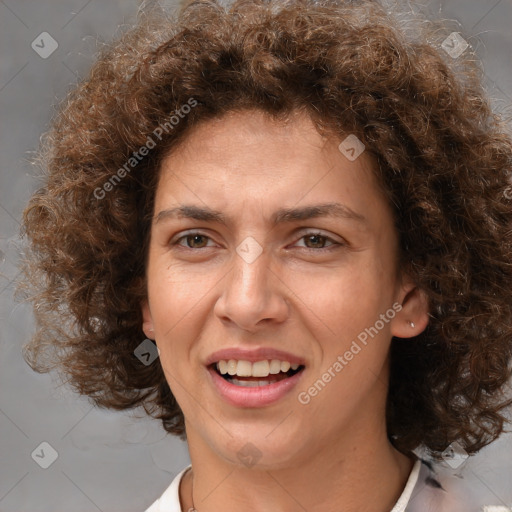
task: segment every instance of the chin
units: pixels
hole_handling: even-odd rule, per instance
[[[304,442],[289,436],[283,427],[283,434],[271,433],[274,427],[270,428],[255,427],[254,435],[251,435],[250,430],[241,435],[234,435],[230,437],[228,445],[219,447],[219,452],[225,460],[232,464],[236,464],[243,468],[258,470],[270,470],[283,469],[297,464],[300,456],[297,450],[304,446]]]

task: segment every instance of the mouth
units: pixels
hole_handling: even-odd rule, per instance
[[[212,384],[217,396],[232,406],[244,408],[261,408],[278,403],[282,400],[290,400],[294,396],[292,392],[303,378],[306,366],[305,360],[293,354],[272,349],[264,349],[249,351],[238,350],[224,350],[212,355],[205,365]]]
[[[231,375],[228,373],[222,373],[219,367],[219,363],[213,363],[207,367],[209,370],[214,372],[230,384],[241,387],[258,387],[269,386],[278,382],[288,379],[301,372],[306,368],[303,364],[294,369],[290,368],[286,371],[280,371],[274,374],[269,374],[263,377],[253,376],[247,376]]]

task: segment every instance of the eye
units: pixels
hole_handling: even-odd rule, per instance
[[[304,235],[299,239],[304,240],[306,244],[310,242],[312,243],[313,247],[309,247],[306,245],[306,250],[318,251],[325,250],[331,250],[335,246],[340,246],[345,245],[335,241],[331,238],[321,233],[316,232],[312,232]],[[317,247],[320,246],[325,245],[326,241],[330,243],[330,246],[326,247]]]
[[[183,245],[179,243],[181,240],[185,240],[187,244],[186,248],[191,249],[202,248],[205,246],[201,244],[200,240],[210,239],[210,237],[199,232],[191,232],[187,234],[182,236],[170,245],[178,245],[184,247]],[[192,245],[198,242],[198,238],[200,247],[195,246],[191,247],[189,243]]]
[[[305,240],[306,244],[312,243],[313,247],[304,246],[305,250],[317,251],[326,251],[330,250],[336,246],[343,246],[344,244],[336,241],[329,237],[318,232],[311,232],[303,235],[299,240]],[[177,245],[186,249],[200,249],[207,248],[206,242],[212,238],[200,232],[190,232],[182,236],[170,244],[173,245]],[[183,239],[187,245],[185,247],[181,242]],[[325,247],[326,242],[330,244],[329,246]]]

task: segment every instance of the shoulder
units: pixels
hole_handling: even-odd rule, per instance
[[[481,480],[469,469],[461,468],[453,469],[444,465],[425,458],[420,458],[421,464],[418,479],[412,493],[407,507],[404,512],[512,512],[512,508],[498,506],[492,507],[486,499],[487,493],[483,492]],[[496,503],[503,503],[497,499]]]
[[[182,512],[179,496],[179,487],[183,476],[191,466],[190,464],[176,475],[169,486],[157,500],[148,508],[143,512]]]

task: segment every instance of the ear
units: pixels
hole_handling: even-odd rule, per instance
[[[391,322],[391,334],[396,337],[403,338],[408,338],[416,336],[422,333],[429,323],[429,314],[428,299],[425,293],[414,284],[411,280],[408,279],[402,286],[399,293],[398,302],[401,306],[401,308]]]
[[[155,339],[153,322],[149,306],[147,299],[141,302],[141,307],[143,319],[143,324],[142,328],[147,338],[154,340]]]

